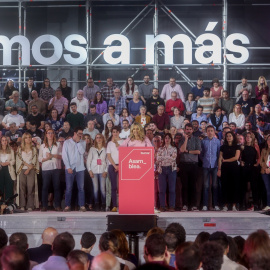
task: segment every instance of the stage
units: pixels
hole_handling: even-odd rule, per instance
[[[76,242],[76,248],[80,248],[80,238],[83,232],[88,231],[92,232],[99,238],[101,234],[107,230],[107,215],[119,215],[119,213],[103,212],[55,212],[51,211],[45,212],[34,212],[6,215],[0,216],[0,225],[9,235],[15,232],[25,232],[28,237],[29,246],[33,247],[41,244],[41,236],[42,232],[46,227],[51,226],[56,228],[60,232],[68,231],[72,233]],[[258,229],[265,229],[270,235],[270,216],[264,215],[257,212],[250,212],[246,211],[236,212],[217,212],[211,211],[201,212],[168,212],[156,214],[158,216],[157,225],[165,230],[167,225],[173,222],[178,222],[184,226],[187,234],[187,240],[193,241],[198,233],[202,231],[207,231],[211,233],[215,231],[223,231],[229,235],[233,236],[240,235],[245,238],[252,232]],[[141,251],[145,238],[141,233],[139,242]],[[96,244],[92,255],[98,254],[98,245]]]

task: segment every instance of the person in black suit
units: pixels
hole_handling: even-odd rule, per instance
[[[37,262],[39,264],[44,262],[48,260],[48,259],[52,254],[52,244],[55,238],[58,234],[57,230],[56,229],[52,227],[48,227],[43,231],[42,238],[42,245],[38,247],[34,248],[29,248],[27,251],[28,255],[30,260],[33,261]]]
[[[25,104],[26,102],[27,106],[28,104],[32,98],[31,93],[33,90],[37,90],[35,86],[34,85],[34,81],[32,77],[29,77],[28,82],[27,80],[27,85],[22,91],[21,98]]]

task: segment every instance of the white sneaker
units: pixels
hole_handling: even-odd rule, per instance
[[[216,211],[220,211],[220,210],[219,206],[215,206],[214,210]]]
[[[186,205],[183,206],[181,211],[185,212],[189,210],[188,209]]]
[[[224,206],[222,211],[228,211],[228,207],[226,206]]]
[[[208,211],[208,210],[207,206],[203,206],[202,211]]]
[[[262,211],[266,211],[270,210],[270,207],[268,206],[267,206],[263,209],[262,210]]]
[[[238,211],[235,205],[234,207],[233,205],[232,210],[232,211],[236,211],[234,212]]]
[[[194,212],[198,212],[199,211],[197,207],[194,206],[194,208],[193,206],[191,210]]]
[[[154,213],[156,214],[161,212],[157,209],[155,208],[154,208]]]

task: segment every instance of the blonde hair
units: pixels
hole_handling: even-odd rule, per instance
[[[145,137],[145,133],[143,127],[141,126],[142,125],[136,122],[135,122],[131,125],[130,132],[130,138],[131,140],[135,140],[135,136],[133,134],[133,130],[135,127],[135,126],[139,127],[139,139],[140,141],[144,141]]]
[[[265,88],[267,86],[267,82],[264,76],[260,76],[258,80],[258,84],[257,85],[259,89]],[[260,80],[263,79],[264,79],[264,83],[263,88],[260,84]]]
[[[106,147],[106,143],[105,138],[101,133],[98,133],[95,137],[94,143],[94,147],[97,148],[98,146],[96,139],[97,136],[100,136],[102,139],[102,147],[106,148],[104,147]]]
[[[30,136],[32,140],[32,135],[30,133],[26,132],[25,132],[22,137],[21,147],[20,145],[20,147],[22,151],[25,151],[25,140],[26,136]],[[30,147],[32,151],[33,147],[32,143],[31,142]]]
[[[1,137],[0,146],[0,153],[3,152],[2,143],[2,139],[5,138],[6,138],[7,142],[8,142],[8,140],[7,136],[3,136]],[[8,153],[11,153],[11,148],[9,144],[9,143],[7,143],[6,152],[6,153],[10,154]]]
[[[240,106],[240,114],[243,114],[242,110],[242,106],[239,104],[235,104],[233,108],[233,112],[235,115],[235,108],[238,106]]]
[[[111,231],[117,238],[118,242],[118,254],[119,254],[121,258],[126,260],[128,257],[129,249],[128,244],[128,240],[127,242],[126,236],[124,232],[118,229],[115,229]]]
[[[247,135],[250,135],[252,139],[251,144],[252,147],[255,147],[255,136],[252,132],[248,132],[246,133],[244,139],[245,137],[245,141],[244,145],[247,145],[246,139]]]

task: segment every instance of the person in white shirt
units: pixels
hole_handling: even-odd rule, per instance
[[[129,121],[127,120],[123,120],[122,125],[123,125],[123,129],[122,129],[120,134],[119,135],[120,138],[122,139],[126,139],[128,138],[130,134]]]
[[[105,211],[106,209],[106,191],[105,189],[107,173],[107,166],[106,149],[106,145],[104,136],[102,134],[98,133],[95,137],[94,146],[90,148],[86,164],[87,169],[92,179],[93,185],[94,199],[95,201],[94,210],[97,211],[100,209],[101,211]],[[101,208],[99,205],[99,192],[101,196]]]
[[[222,270],[247,270],[247,268],[229,259],[227,255],[229,251],[229,240],[227,236],[224,232],[220,231],[217,231],[210,235],[209,241],[212,242],[212,241],[217,243],[222,246],[222,247],[224,251],[223,259],[223,263],[221,269]]]
[[[38,153],[37,148],[33,146],[32,141],[32,135],[27,132],[23,134],[22,139],[21,146],[17,149],[16,162],[17,186],[17,192],[19,195],[19,204],[22,210],[25,210],[25,207],[29,212],[36,208],[39,208],[38,192],[37,177],[37,173],[39,173],[39,168]]]
[[[46,131],[45,135],[44,142],[40,147],[39,152],[39,162],[42,163],[42,177],[43,181],[42,186],[42,206],[41,211],[47,211],[48,203],[48,192],[51,182],[53,183],[54,195],[55,211],[62,211],[61,206],[61,202],[60,179],[60,174],[62,154],[62,147],[60,143],[56,141],[56,136],[54,130],[50,128]]]
[[[245,124],[245,116],[242,112],[241,106],[240,104],[236,104],[234,107],[233,111],[229,116],[229,123],[233,122],[237,124],[236,125],[237,129],[243,129]]]
[[[77,111],[83,114],[84,115],[86,115],[88,113],[89,107],[89,103],[88,99],[84,97],[84,93],[83,90],[78,90],[77,92],[77,96],[71,100],[71,103],[74,102],[77,104]]]
[[[108,143],[107,148],[107,156],[109,163],[108,171],[110,180],[111,180],[111,186],[112,206],[112,212],[117,212],[117,189],[118,175],[119,165],[118,167],[119,161],[119,146],[124,142],[120,139],[119,134],[119,128],[117,127],[113,127],[112,130],[112,138],[110,142]]]
[[[20,115],[18,113],[18,109],[15,107],[13,107],[10,112],[10,113],[6,115],[3,119],[2,124],[5,130],[9,130],[9,125],[12,123],[16,123],[16,129],[22,129],[24,127],[25,123],[24,118]]]
[[[87,124],[87,128],[83,130],[83,134],[89,134],[91,136],[92,140],[94,140],[96,136],[99,132],[98,130],[94,128],[95,124],[94,121],[90,120],[89,120]]]

